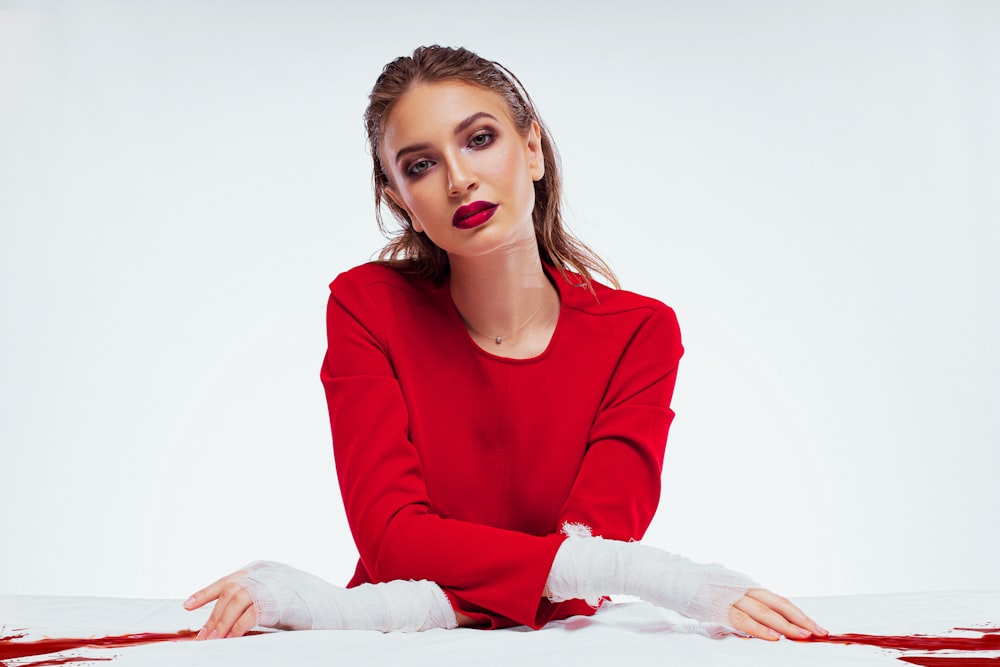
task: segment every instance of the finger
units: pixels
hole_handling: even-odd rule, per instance
[[[227,583],[237,580],[246,574],[246,570],[241,570],[216,580],[216,581],[193,594],[183,603],[184,608],[190,611],[198,608],[218,598],[223,588]]]
[[[257,617],[255,609],[252,605],[238,619],[226,637],[240,637],[244,635],[257,624]]]
[[[778,633],[771,629],[763,625],[751,617],[745,612],[733,605],[729,611],[728,616],[731,626],[740,631],[757,638],[772,641],[776,641],[781,638]]]
[[[205,638],[210,639],[227,637],[235,624],[246,611],[252,608],[253,602],[252,598],[245,588],[233,582],[225,585],[209,621],[204,628]]]
[[[762,602],[780,614],[786,619],[796,626],[818,636],[825,636],[830,633],[804,613],[800,608],[784,597],[765,589],[756,588],[748,591],[746,596]]]
[[[227,599],[224,592],[220,592],[217,596],[217,601],[213,607],[210,615],[196,637],[197,640],[212,638],[216,638],[210,634],[214,630],[223,614],[228,600]]]
[[[183,606],[189,610],[197,609],[207,603],[218,598],[224,585],[230,581],[233,575],[229,575],[219,579],[193,594],[184,602]]]
[[[755,597],[749,593],[735,603],[735,607],[745,613],[758,623],[789,637],[803,639],[811,635],[810,631],[792,623],[767,603]]]
[[[743,596],[733,607],[743,612],[757,623],[769,629],[790,637],[802,639],[810,635],[809,631],[794,625],[765,603],[748,596]]]
[[[227,586],[234,585],[230,582],[223,584],[219,591],[215,593],[217,601],[213,608],[209,617],[197,635],[196,639],[201,639],[216,638],[219,633],[212,634],[222,618],[229,602],[229,597]]]
[[[808,630],[813,634],[824,636],[829,634],[827,630],[821,627],[798,607],[787,599],[766,589],[752,589],[747,595],[765,603],[798,627]]]
[[[209,602],[218,598],[224,581],[220,579],[206,587],[192,594],[183,604],[184,608],[190,611],[199,608]]]

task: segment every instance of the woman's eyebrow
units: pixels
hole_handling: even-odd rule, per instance
[[[456,125],[454,132],[455,135],[459,134],[465,130],[478,120],[482,118],[488,118],[493,120],[499,122],[497,118],[488,112],[481,111],[473,114],[466,118]],[[395,162],[398,163],[404,155],[429,149],[430,145],[426,143],[421,143],[408,146],[401,149],[396,153]]]
[[[454,130],[454,134],[458,134],[465,130],[474,123],[481,118],[489,118],[498,122],[495,116],[486,112],[481,111],[471,115],[459,123]]]

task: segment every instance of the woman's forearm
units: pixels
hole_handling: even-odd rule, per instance
[[[552,600],[586,599],[594,606],[601,597],[618,594],[635,596],[648,602],[670,609],[697,620],[728,625],[729,608],[756,584],[748,577],[715,564],[700,564],[683,557],[637,542],[626,542],[595,537],[570,537],[562,543],[553,562],[546,587]]]

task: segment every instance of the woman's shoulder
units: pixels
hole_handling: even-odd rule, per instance
[[[368,292],[381,285],[390,288],[389,293],[397,291],[415,296],[428,294],[436,288],[430,281],[400,270],[385,262],[369,262],[347,270],[339,274],[329,285],[331,293],[335,296],[346,296],[353,293]]]
[[[619,336],[628,336],[628,349],[639,352],[649,364],[655,359],[662,359],[668,364],[675,365],[683,353],[681,330],[674,310],[659,299],[631,291],[612,287],[592,280],[593,294],[584,287],[570,287],[572,297],[563,301],[565,305],[574,308],[583,317],[575,319],[599,341],[606,336],[609,340]]]
[[[592,292],[588,290],[580,276],[569,272],[566,276],[558,276],[564,285],[560,291],[564,298],[564,304],[579,311],[596,316],[613,316],[630,312],[643,311],[652,316],[657,314],[674,318],[674,310],[659,299],[627,290],[615,288],[596,280],[591,280]]]
[[[675,366],[683,351],[680,327],[674,310],[659,299],[628,290],[614,288],[595,280],[591,284],[593,292],[582,286],[575,286],[574,276],[570,274],[563,282],[564,308],[573,309],[576,314],[572,319],[574,325],[592,344],[596,341],[607,341],[610,349],[614,348],[612,341],[628,340],[624,348],[639,354],[646,360],[642,363],[653,363],[657,359],[669,366]]]

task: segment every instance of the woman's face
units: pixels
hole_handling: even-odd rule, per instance
[[[455,81],[420,84],[408,91],[396,103],[388,119],[380,153],[391,182],[386,194],[407,212],[415,230],[426,234],[434,244],[453,255],[475,256],[522,243],[536,243],[531,217],[534,201],[534,182],[545,174],[537,122],[524,137],[515,126],[504,99],[486,88]]]

